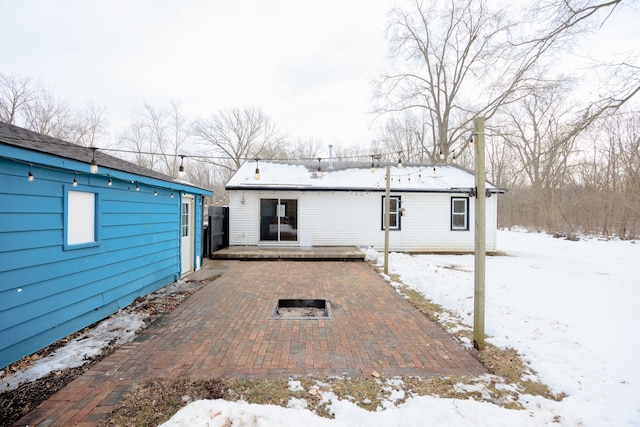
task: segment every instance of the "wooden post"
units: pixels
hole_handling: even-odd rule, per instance
[[[388,274],[388,268],[389,246],[389,233],[390,211],[391,204],[390,199],[390,167],[388,164],[386,167],[386,180],[385,201],[385,205],[384,226],[385,230],[384,253],[384,274]]]
[[[474,347],[479,350],[484,349],[485,327],[485,262],[486,240],[486,201],[485,166],[485,138],[484,133],[485,125],[485,121],[484,117],[478,117],[474,121],[475,157],[475,176],[476,190],[475,213],[475,254],[474,283],[474,324],[473,337]]]

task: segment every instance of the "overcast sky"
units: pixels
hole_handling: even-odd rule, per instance
[[[2,52],[0,56],[0,72],[24,74],[39,79],[44,86],[67,99],[74,108],[81,108],[89,99],[105,107],[110,130],[117,131],[147,103],[159,109],[175,99],[189,118],[205,117],[225,107],[254,105],[262,108],[293,139],[319,138],[325,145],[368,144],[374,136],[372,128],[372,81],[388,67],[385,33],[388,12],[396,2],[392,0],[254,0],[234,1],[212,0],[0,0]],[[619,40],[598,46],[618,46],[622,43],[639,44],[637,30],[639,15],[621,14],[609,28]]]
[[[171,100],[179,101],[185,114],[192,118],[209,115],[224,107],[253,105],[261,107],[280,128],[295,138],[320,138],[324,144],[368,143],[370,139],[372,81],[384,68],[387,50],[385,35],[387,13],[393,4],[393,0],[247,1],[199,0],[70,1],[0,0],[2,19],[0,37],[3,41],[1,72],[33,76],[79,109],[90,99],[106,107],[112,127],[125,123],[147,102],[156,107],[167,106]]]

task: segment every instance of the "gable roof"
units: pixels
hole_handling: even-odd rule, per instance
[[[53,156],[63,159],[68,159],[87,164],[87,172],[95,152],[95,159],[100,168],[105,168],[130,174],[170,183],[176,186],[184,186],[194,188],[199,188],[187,182],[143,167],[127,161],[104,153],[97,149],[85,147],[9,124],[0,122],[0,143],[5,145]]]
[[[386,164],[380,164],[372,174],[370,162],[332,162],[331,169],[328,163],[321,163],[322,174],[320,178],[317,173],[318,162],[259,161],[260,179],[255,179],[256,161],[246,161],[226,184],[226,190],[271,190],[275,189],[309,191],[384,191],[386,187]],[[465,193],[476,186],[473,172],[454,164],[405,164],[401,169],[395,164],[389,164],[391,179],[390,187],[392,191],[423,192],[456,192]],[[487,190],[492,193],[505,193],[505,189],[499,189],[487,181]]]

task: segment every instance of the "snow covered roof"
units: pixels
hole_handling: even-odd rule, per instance
[[[318,162],[295,163],[283,161],[261,161],[257,163],[260,171],[260,178],[255,180],[256,161],[246,161],[226,184],[226,190],[240,189],[245,190],[254,190],[271,189],[366,191],[383,191],[385,187],[386,164],[380,164],[372,174],[370,164],[359,162],[333,162],[331,169],[325,161],[321,165],[322,174],[317,174]],[[475,179],[472,172],[459,166],[451,164],[405,164],[401,169],[395,164],[390,164],[391,186],[392,191],[437,192],[466,192],[475,187]],[[487,182],[487,189],[492,193],[502,193],[506,190],[499,189]]]

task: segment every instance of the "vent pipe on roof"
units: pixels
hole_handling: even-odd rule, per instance
[[[328,168],[331,169],[333,168],[332,163],[332,157],[333,153],[332,152],[333,146],[331,143],[329,146],[329,163]]]

